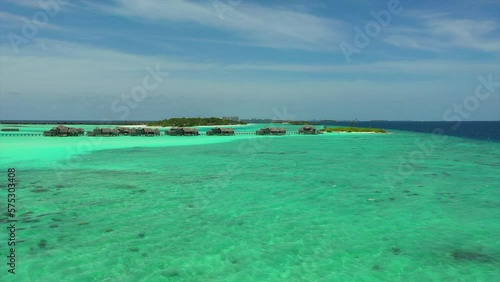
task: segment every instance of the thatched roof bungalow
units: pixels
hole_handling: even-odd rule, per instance
[[[198,129],[194,128],[182,127],[173,127],[170,129],[165,131],[166,134],[170,136],[195,136],[199,135],[199,133]]]
[[[56,131],[57,131],[59,136],[68,136],[69,128],[65,126],[61,125],[60,125],[56,127]]]
[[[48,130],[50,131],[45,131],[43,132],[43,136],[56,136],[52,134],[52,131]]]
[[[185,127],[183,128],[184,132],[184,136],[195,136],[199,135],[199,133],[198,129],[194,128],[189,128]]]
[[[79,136],[79,133],[77,129],[75,128],[69,128],[68,131],[68,136]]]
[[[145,128],[143,129],[144,135],[149,136],[153,136],[154,134],[152,129],[150,128]]]
[[[270,128],[268,127],[264,127],[266,128],[263,128],[259,130],[256,131],[256,134],[259,135],[269,135],[270,133]]]
[[[137,135],[144,135],[145,131],[145,128],[136,128],[136,130],[135,130]]]
[[[286,129],[284,128],[271,128],[267,127],[256,131],[256,134],[259,135],[282,135],[286,134]]]
[[[316,127],[308,125],[304,125],[304,126],[300,128],[298,133],[301,134],[308,134],[312,135],[319,134],[320,132],[320,131],[316,129]]]
[[[160,135],[160,131],[159,129],[145,128],[143,130],[143,134],[147,136],[158,136]]]
[[[101,131],[101,135],[104,136],[112,136],[112,129],[110,128],[102,128]]]
[[[101,134],[101,129],[98,127],[93,130],[88,132],[87,131],[87,136],[100,136]]]
[[[216,127],[212,129],[207,131],[206,134],[206,135],[210,135],[210,136],[214,135],[225,136],[235,135],[234,129],[232,128],[224,128]]]
[[[165,131],[165,134],[171,136],[181,136],[185,133],[184,132],[183,128],[179,127],[173,127]]]
[[[270,134],[273,135],[285,135],[286,133],[286,129],[284,128],[271,128],[270,130]]]
[[[112,136],[117,136],[119,135],[119,131],[116,129],[106,128],[102,128],[96,127],[92,132],[88,132],[87,135],[88,136],[103,136],[107,137]]]
[[[124,135],[128,135],[130,134],[130,130],[132,129],[125,127],[118,127],[117,130],[118,130],[120,134]]]
[[[74,128],[70,128],[63,125],[59,125],[59,126],[53,128],[47,131],[44,131],[43,134],[45,136],[57,136],[61,137],[72,136],[78,136],[83,134],[84,130],[80,131],[80,129]]]

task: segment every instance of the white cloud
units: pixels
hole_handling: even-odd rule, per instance
[[[41,24],[33,20],[33,18],[22,16],[16,14],[5,12],[0,11],[0,19],[4,26],[8,27],[14,31],[17,29],[19,34],[22,34],[21,30],[24,25],[28,24],[34,26],[38,28],[49,29],[58,31],[62,31],[66,30],[63,27],[56,25],[50,23],[50,17],[47,16],[48,22]]]
[[[398,75],[402,74],[413,75],[437,75],[468,74],[472,75],[480,73],[485,73],[495,72],[497,68],[496,63],[484,63],[461,61],[437,60],[421,60],[417,61],[401,60],[395,61],[382,61],[370,63],[342,65],[314,65],[280,64],[265,63],[249,64],[237,64],[224,66],[224,69],[231,70],[271,71],[278,72],[316,73],[327,73],[350,74],[354,74],[358,76],[362,76],[368,74],[373,74]]]
[[[58,11],[65,10],[66,12],[68,7],[79,7],[76,1],[68,0],[1,0],[7,3],[18,6],[22,8],[36,10],[54,11],[55,8]],[[83,1],[88,1],[86,0],[80,0]]]
[[[30,0],[4,0],[5,2],[19,6],[27,8],[36,9],[40,9],[40,2],[42,1]]]
[[[279,48],[293,48],[309,50],[334,51],[344,35],[343,30],[347,29],[346,24],[340,21],[316,16],[308,13],[295,11],[286,8],[274,7],[265,7],[245,2],[223,13],[215,6],[213,1],[200,3],[196,2],[175,0],[166,2],[155,1],[115,0],[116,6],[103,5],[97,6],[104,12],[156,22],[171,21],[194,23],[207,27],[228,32],[234,36],[260,46]]]
[[[162,71],[169,72],[173,75],[169,80],[194,78],[191,84],[199,85],[200,81],[205,81],[210,89],[217,90],[216,85],[222,80],[226,80],[228,76],[238,79],[232,82],[236,85],[242,81],[247,81],[245,71],[293,73],[303,74],[314,73],[349,75],[356,77],[378,74],[388,77],[392,75],[436,75],[441,78],[445,77],[452,78],[458,75],[475,77],[479,74],[495,72],[497,68],[496,62],[488,63],[461,61],[437,60],[398,60],[346,65],[320,64],[278,64],[271,62],[225,64],[224,62],[200,62],[181,57],[167,56],[135,55],[113,50],[100,48],[68,42],[45,39],[40,39],[44,44],[44,49],[39,48],[37,40],[32,44],[25,47],[22,54],[15,55],[8,45],[1,45],[1,64],[9,67],[0,69],[0,81],[3,91],[30,93],[39,92],[65,95],[65,93],[86,92],[104,92],[110,94],[116,94],[127,91],[141,80],[145,73],[145,67],[159,65]]]
[[[436,19],[427,22],[428,31],[432,33],[436,38],[441,37],[450,39],[450,46],[455,47],[460,47],[480,50],[483,51],[496,52],[500,50],[500,42],[498,26],[495,22],[491,21],[458,20],[454,19]]]
[[[476,50],[486,52],[498,52],[500,49],[500,40],[499,35],[500,31],[498,25],[495,21],[487,20],[455,19],[449,17],[449,13],[438,13],[412,12],[407,14],[410,19],[416,20],[415,27],[401,27],[389,29],[389,35],[385,40],[385,42],[394,46],[402,48],[418,49],[438,52],[460,48]]]
[[[401,48],[406,48],[422,50],[429,51],[438,52],[442,51],[441,47],[437,47],[435,42],[431,39],[425,38],[416,38],[412,36],[400,35],[389,35],[385,40],[385,42],[396,47]]]
[[[146,73],[145,67],[159,65],[161,70],[173,74],[169,79],[169,83],[177,79],[193,80],[189,83],[203,90],[217,92],[217,85],[229,77],[236,88],[243,81],[247,81],[245,71],[293,73],[303,74],[314,73],[349,75],[356,77],[379,74],[388,77],[392,75],[436,75],[441,78],[446,77],[450,78],[459,75],[475,77],[479,74],[495,72],[497,65],[493,63],[486,63],[459,61],[435,60],[405,61],[383,61],[370,63],[345,65],[311,64],[278,64],[271,62],[223,64],[225,62],[200,62],[180,57],[162,56],[134,55],[112,50],[93,47],[69,42],[42,39],[46,49],[40,49],[36,42],[25,47],[22,54],[15,55],[7,44],[1,46],[1,64],[10,68],[0,68],[0,80],[3,92],[42,93],[50,93],[54,95],[65,95],[69,93],[98,92],[116,95],[128,91],[139,82]],[[182,85],[174,91],[184,91]],[[206,88],[200,86],[202,81]],[[249,87],[255,89],[260,87]]]
[[[124,91],[130,91],[131,87],[139,83],[146,73],[146,66],[154,68],[159,65],[162,72],[177,71],[188,71],[195,72],[213,68],[214,63],[202,63],[184,60],[176,58],[157,56],[135,55],[68,42],[45,39],[39,39],[44,41],[44,49],[40,48],[36,43],[25,46],[22,53],[16,55],[9,45],[1,45],[0,65],[9,66],[0,68],[0,82],[3,91],[12,91],[32,93],[65,95],[69,93],[94,92],[98,91],[115,95]]]

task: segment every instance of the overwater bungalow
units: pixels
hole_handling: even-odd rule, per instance
[[[57,126],[56,129],[58,133],[59,136],[68,136],[69,128],[65,126],[59,125],[61,126]]]
[[[99,136],[101,133],[101,129],[97,127],[98,128],[96,128],[92,131],[87,132],[87,136]]]
[[[154,136],[154,133],[152,129],[150,128],[144,128],[143,130],[143,134],[146,136]]]
[[[206,130],[206,135],[212,136],[215,135],[222,136],[226,136],[235,135],[235,132],[233,128],[224,128],[216,127],[212,129],[207,131]]]
[[[298,133],[301,134],[307,134],[311,135],[320,134],[320,131],[316,129],[316,127],[308,125],[304,125],[304,126],[300,128]]]
[[[270,128],[268,127],[264,128],[263,128],[256,131],[256,134],[259,135],[270,135]]]
[[[148,136],[159,136],[160,134],[160,130],[158,129],[147,128],[143,128],[143,135]]]
[[[58,136],[58,131],[56,127],[53,128],[47,131],[44,131],[43,134],[45,136]]]
[[[259,135],[285,135],[286,133],[286,129],[284,128],[271,128],[267,127],[256,131],[256,134]]]
[[[117,136],[119,135],[119,131],[116,129],[106,128],[102,128],[96,127],[92,132],[88,132],[87,135],[88,136],[102,136],[106,137],[113,136]]]
[[[131,128],[129,132],[130,132],[130,136],[139,136],[144,135],[144,129],[142,128]]]
[[[101,133],[100,135],[108,137],[108,136],[112,136],[113,135],[112,133],[112,129],[110,128],[103,128],[101,129]]]
[[[183,128],[184,130],[184,136],[195,136],[199,135],[199,133],[198,129],[194,128],[185,128],[187,127]]]
[[[127,127],[118,127],[117,130],[118,130],[120,134],[125,135],[130,135],[130,131],[131,129]]]
[[[173,127],[170,129],[165,131],[166,134],[170,136],[195,136],[199,135],[199,133],[198,129],[194,128],[182,127]]]
[[[165,134],[171,136],[180,136],[184,135],[184,131],[183,128],[179,127],[173,127],[165,131]]]
[[[273,135],[285,135],[286,133],[286,129],[284,128],[271,128],[270,132],[272,136]]]
[[[75,128],[70,128],[63,125],[58,125],[60,126],[54,127],[48,131],[44,131],[43,134],[45,136],[57,136],[61,137],[72,136],[79,136],[84,134],[84,130],[80,128],[79,129]]]
[[[133,131],[132,130],[131,135],[137,136],[141,135],[148,136],[159,136],[161,133],[159,129],[145,128],[138,128],[134,130],[136,131],[135,132]]]
[[[69,128],[68,131],[68,136],[78,136],[79,134],[78,130],[75,128]]]
[[[57,135],[53,135],[53,133],[50,129],[49,131],[43,131],[43,136],[55,136]]]

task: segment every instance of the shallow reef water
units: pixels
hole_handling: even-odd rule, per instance
[[[2,171],[15,166],[17,181],[17,264],[15,281],[497,281],[500,276],[500,172],[500,143],[449,137],[436,141],[428,134],[394,131],[389,134],[326,134],[315,136],[281,136],[264,138],[249,135],[229,137],[120,137],[104,139],[82,152],[76,149],[85,138],[6,137],[0,140]],[[9,278],[4,268],[0,281]],[[421,144],[432,144],[431,148],[423,149]],[[6,201],[1,200],[0,207],[4,211]],[[415,158],[420,151],[423,157]]]

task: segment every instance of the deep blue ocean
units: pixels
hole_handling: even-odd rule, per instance
[[[398,130],[410,131],[424,133],[432,133],[436,130],[446,135],[481,140],[486,140],[500,142],[500,121],[476,121],[454,122],[445,122],[435,121],[429,122],[407,121],[360,121],[356,123],[356,127],[368,127]],[[325,125],[349,126],[351,122],[344,122],[341,121],[333,123],[328,123]]]

